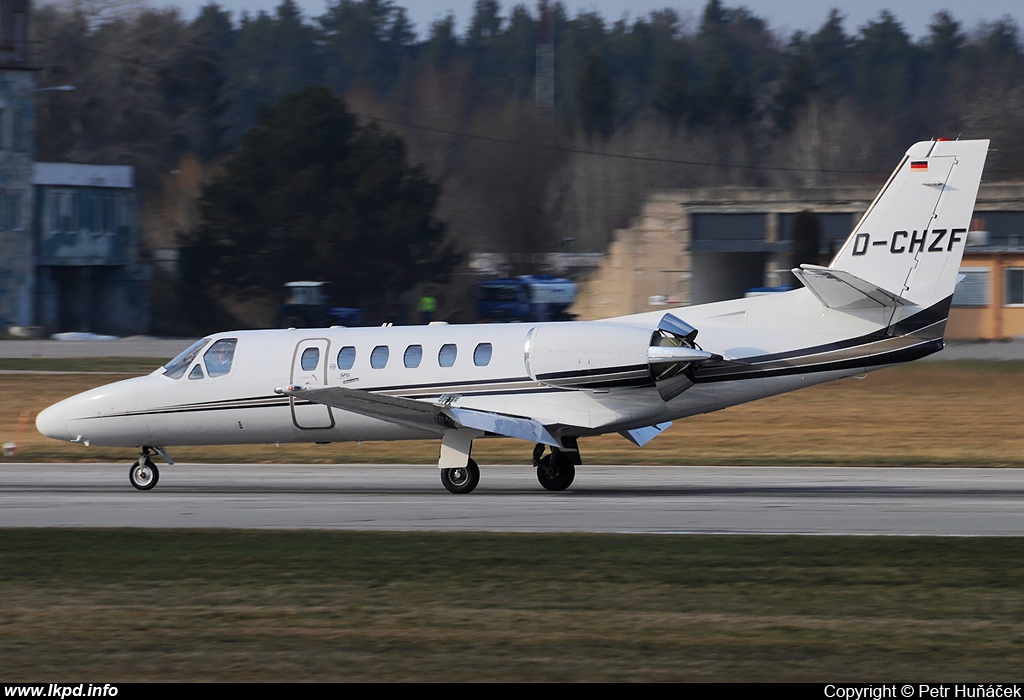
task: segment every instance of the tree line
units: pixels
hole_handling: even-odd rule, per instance
[[[409,160],[440,186],[435,203],[452,241],[464,250],[500,251],[527,270],[541,251],[601,252],[614,228],[626,224],[650,189],[722,184],[777,186],[857,183],[879,179],[911,142],[936,136],[990,137],[995,147],[987,171],[990,179],[1024,177],[1024,54],[1017,26],[1011,18],[967,28],[948,12],[935,13],[926,34],[916,39],[887,11],[860,27],[849,27],[835,9],[818,30],[784,35],[749,9],[710,0],[692,21],[669,9],[612,21],[591,10],[571,15],[559,1],[503,6],[496,0],[478,0],[463,33],[449,14],[417,36],[404,8],[390,0],[330,0],[322,16],[305,17],[292,0],[283,0],[273,12],[235,16],[213,2],[192,18],[136,0],[76,0],[40,6],[33,15],[33,61],[40,69],[39,85],[75,85],[76,91],[40,93],[38,145],[39,159],[132,164],[144,196],[159,192],[166,175],[185,155],[216,164],[238,149],[264,109],[305,88],[317,86],[343,97],[356,117],[402,136]],[[538,31],[552,41],[554,104],[549,111],[535,101]]]

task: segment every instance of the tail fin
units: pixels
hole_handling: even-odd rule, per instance
[[[828,268],[838,273],[847,273],[898,300],[921,307],[929,307],[951,296],[954,290],[989,144],[989,140],[920,142],[911,147],[855,228]]]

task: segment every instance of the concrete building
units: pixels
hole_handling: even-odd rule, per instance
[[[36,210],[34,220],[38,277],[37,288],[37,323],[50,330],[91,332],[120,335],[139,334],[149,329],[149,307],[150,268],[140,262],[138,212],[132,167],[53,163],[36,163],[34,177]]]
[[[31,226],[34,137],[35,74],[29,65],[27,33],[29,9],[29,0],[0,0],[0,334],[10,325],[23,326],[32,324],[34,287],[33,243]]]
[[[0,0],[0,334],[14,327],[41,327],[47,331],[87,331],[125,335],[144,332],[149,328],[149,268],[140,263],[138,209],[135,196],[133,171],[131,167],[35,162],[35,104],[39,91],[70,88],[59,86],[38,88],[28,52],[29,0]]]
[[[650,196],[632,226],[616,231],[603,261],[581,285],[580,299],[572,311],[585,320],[656,310],[667,305],[699,304],[739,297],[754,288],[794,283],[790,274],[793,222],[799,211],[808,210],[816,214],[822,229],[820,252],[825,265],[878,193],[876,187],[782,189],[708,188],[662,192]],[[957,288],[946,337],[992,339],[1024,335],[1024,183],[981,184],[970,241],[963,261],[964,282]]]

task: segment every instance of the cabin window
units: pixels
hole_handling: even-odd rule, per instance
[[[1006,270],[1005,295],[1005,304],[1008,306],[1017,306],[1024,305],[1024,269],[1020,268],[1010,268]]]
[[[352,368],[354,364],[356,356],[356,349],[352,346],[344,346],[339,352],[337,358],[337,368],[340,370],[347,370]]]
[[[221,339],[216,341],[204,355],[207,373],[211,377],[216,377],[225,375],[229,373],[231,369],[237,341],[236,339]]]
[[[422,357],[422,345],[409,345],[404,354],[404,365],[408,368],[415,368],[420,365]]]
[[[457,353],[457,348],[455,344],[445,344],[440,349],[438,356],[438,362],[441,367],[452,367],[456,361]]]
[[[191,380],[199,380],[205,378],[200,364],[196,364],[191,371],[187,377]]]
[[[198,341],[189,347],[165,365],[164,375],[172,379],[180,379],[205,345],[209,343],[209,339],[205,338]]]
[[[316,347],[309,347],[304,350],[300,358],[300,366],[303,371],[313,371],[318,367],[320,350]]]
[[[376,346],[372,351],[370,357],[370,364],[373,369],[381,369],[386,366],[389,358],[389,347],[381,345],[383,346]]]
[[[473,357],[475,366],[487,366],[491,360],[492,354],[492,345],[489,343],[480,343],[475,348]]]

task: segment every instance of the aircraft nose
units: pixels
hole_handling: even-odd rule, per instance
[[[62,401],[45,409],[39,413],[36,419],[36,426],[38,431],[42,434],[48,437],[61,440],[71,440],[67,425],[66,407]]]

